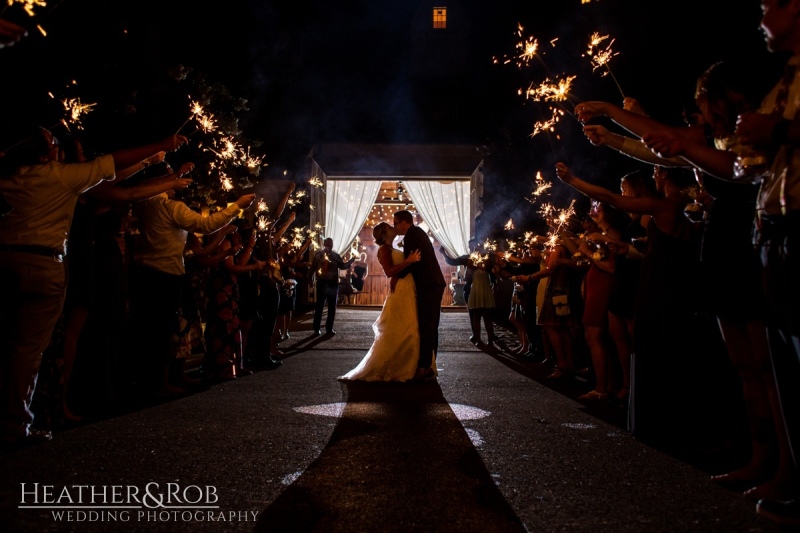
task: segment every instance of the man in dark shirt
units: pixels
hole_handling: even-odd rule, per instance
[[[333,251],[333,238],[325,238],[324,247],[315,253],[310,269],[310,281],[316,280],[315,289],[316,304],[313,322],[313,335],[320,335],[321,320],[324,307],[327,301],[328,309],[326,323],[326,335],[336,335],[333,326],[338,296],[339,278],[339,270],[348,270],[354,261],[355,256],[345,263],[339,254]]]

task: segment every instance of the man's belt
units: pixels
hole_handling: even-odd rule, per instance
[[[65,255],[59,250],[44,246],[20,244],[4,244],[0,243],[0,251],[9,251],[26,253],[49,257],[58,262],[63,262]]]

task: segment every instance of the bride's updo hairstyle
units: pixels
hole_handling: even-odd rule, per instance
[[[390,226],[387,222],[381,222],[373,228],[373,236],[377,245],[383,245],[387,242],[385,242],[387,231]]]

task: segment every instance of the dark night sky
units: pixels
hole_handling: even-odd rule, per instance
[[[760,64],[777,65],[779,59],[767,53],[759,29],[759,1],[601,0],[582,5],[579,0],[462,0],[458,3],[469,21],[468,47],[462,51],[469,66],[467,75],[441,79],[426,85],[411,77],[411,21],[421,2],[409,0],[274,1],[240,0],[210,3],[185,0],[50,0],[51,6],[39,20],[49,34],[43,38],[34,30],[25,41],[0,51],[3,73],[0,125],[5,146],[25,122],[54,123],[61,115],[46,91],[60,95],[71,78],[79,83],[72,91],[98,105],[86,121],[106,144],[172,133],[188,112],[185,89],[164,79],[166,68],[180,62],[226,88],[233,96],[247,99],[249,111],[241,113],[239,124],[247,138],[256,140],[271,167],[292,169],[316,142],[452,142],[485,145],[504,158],[496,181],[512,192],[504,197],[518,197],[527,193],[535,170],[550,172],[556,159],[564,159],[590,180],[627,169],[632,162],[591,146],[582,135],[579,123],[567,116],[557,127],[557,135],[528,137],[542,105],[523,101],[515,91],[543,79],[544,67],[538,62],[525,71],[493,64],[491,58],[513,54],[518,23],[539,40],[546,68],[555,74],[577,75],[572,98],[621,101],[621,94],[611,78],[592,71],[587,58],[581,56],[593,31],[615,38],[611,69],[626,95],[637,97],[653,117],[677,124],[682,102],[691,99],[697,76],[714,61],[744,58]],[[136,99],[138,113],[120,118],[124,103]],[[2,16],[31,24],[9,7]],[[434,113],[436,101],[446,104],[442,113]],[[555,49],[546,43],[558,37]]]

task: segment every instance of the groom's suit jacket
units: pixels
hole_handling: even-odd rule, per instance
[[[419,250],[422,254],[421,261],[411,264],[407,270],[411,273],[414,279],[418,294],[422,291],[433,289],[439,289],[443,290],[446,285],[434,248],[426,232],[417,226],[413,226],[408,229],[406,234],[403,238],[403,246],[404,256],[407,257],[412,251]]]

